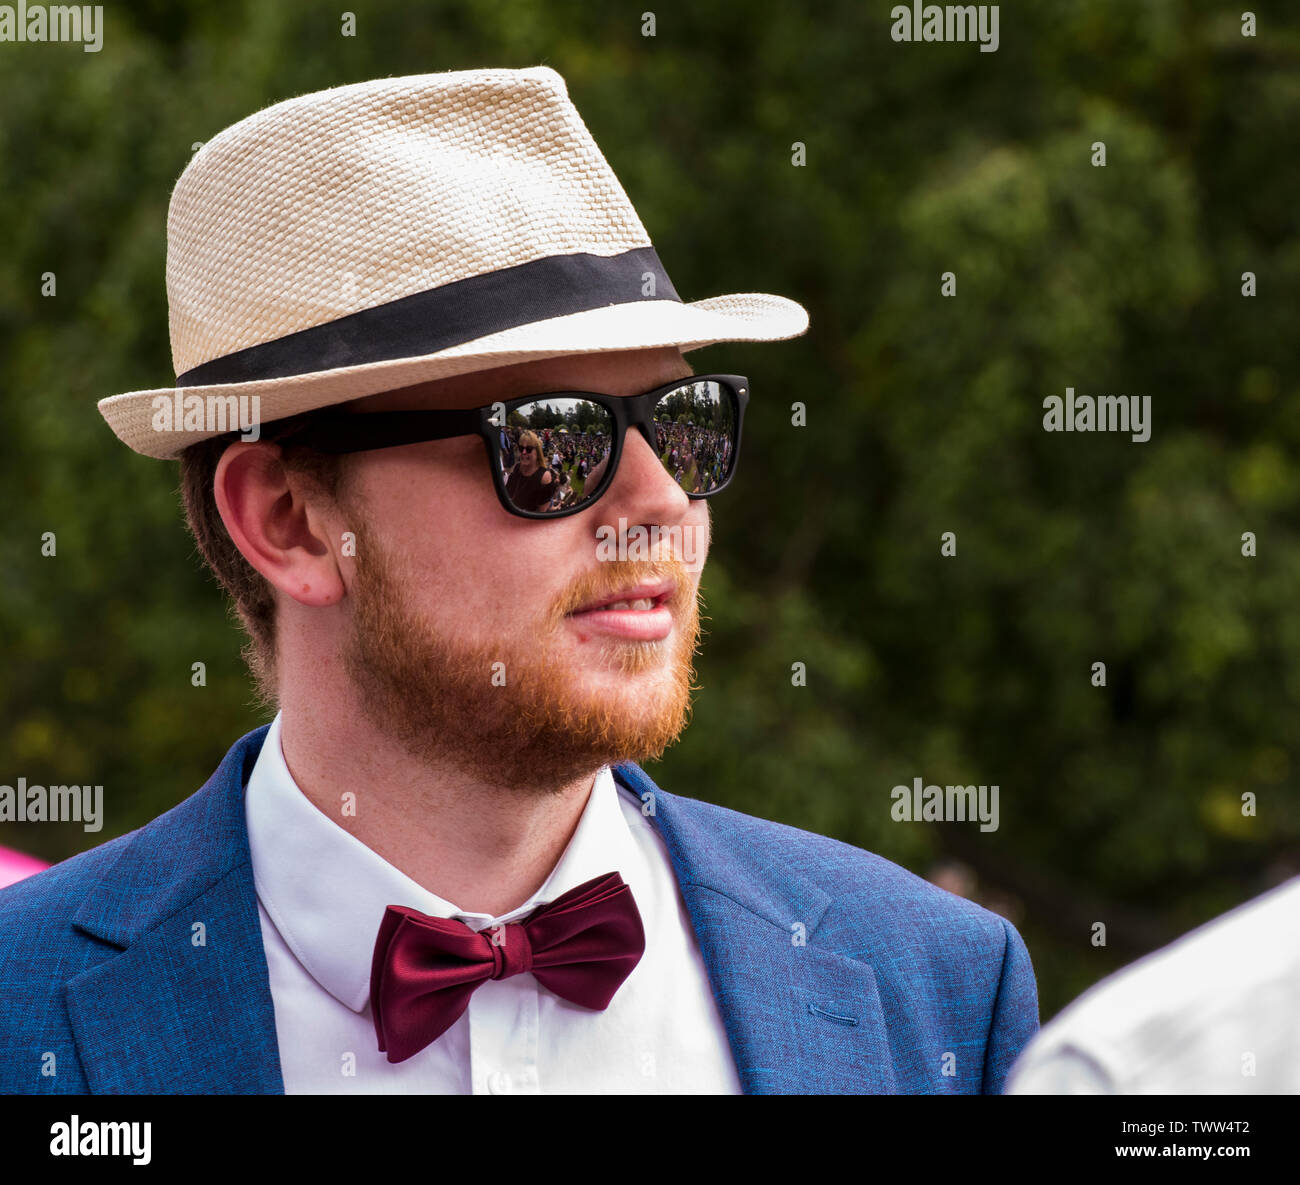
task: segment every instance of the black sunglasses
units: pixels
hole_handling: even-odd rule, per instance
[[[735,473],[744,411],[748,400],[748,379],[733,375],[704,375],[680,379],[637,396],[622,397],[590,392],[556,392],[526,396],[469,409],[315,414],[304,428],[289,428],[287,435],[264,438],[325,453],[342,454],[477,434],[484,440],[498,498],[508,512],[526,518],[558,518],[585,510],[607,491],[617,470],[627,428],[637,427],[671,475],[691,499],[707,498],[724,489]],[[539,444],[536,467],[526,474],[516,458]],[[559,471],[549,468],[545,461],[559,454]]]

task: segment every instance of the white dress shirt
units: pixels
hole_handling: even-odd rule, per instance
[[[1011,1094],[1243,1094],[1300,1092],[1300,886],[1299,877],[1218,918],[1094,986],[1040,1031],[1014,1065],[1004,1092]]]
[[[248,781],[246,818],[285,1092],[294,1093],[742,1093],[725,1030],[666,848],[642,811],[638,796],[617,784],[608,766],[599,771],[574,835],[546,882],[520,907],[498,917],[461,910],[408,878],[318,809],[297,787],[283,758],[277,714]],[[590,1010],[555,996],[528,973],[485,982],[475,990],[465,1013],[437,1040],[406,1062],[391,1065],[378,1049],[369,996],[372,955],[381,919],[388,904],[412,907],[431,916],[459,918],[476,931],[515,920],[596,876],[618,871],[631,888],[647,934],[645,954],[604,1011]]]

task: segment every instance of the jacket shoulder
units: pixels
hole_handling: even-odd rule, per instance
[[[86,1088],[79,1065],[65,999],[65,984],[70,980],[116,954],[118,949],[96,941],[72,925],[80,909],[137,834],[132,832],[77,855],[0,890],[0,1093],[82,1093]]]
[[[1001,1092],[1010,1067],[1038,1027],[1037,989],[1031,962],[1022,937],[1008,919],[929,882],[880,855],[830,837],[695,799],[666,794],[634,766],[625,780],[636,795],[659,794],[676,844],[690,849],[689,868],[677,868],[681,881],[730,896],[790,936],[792,907],[809,910],[807,946],[870,966],[890,1044],[899,1043],[894,1069],[898,1089],[908,1093]]]
[[[78,976],[121,954],[139,934],[145,933],[217,883],[247,858],[247,838],[242,833],[241,781],[265,734],[264,727],[239,741],[205,785],[143,827],[106,842],[0,890],[0,1092],[36,1093],[74,1093],[83,1088],[66,1001],[68,986]],[[58,1079],[47,1078],[39,1065],[53,1053],[58,1064]]]
[[[957,896],[876,853],[824,835],[688,797],[672,795],[674,805],[684,818],[689,818],[701,835],[714,838],[715,856],[742,859],[758,868],[776,865],[807,877],[833,899],[833,910],[860,916],[867,909],[873,925],[889,936],[930,936],[951,943],[955,931],[986,941],[1000,953],[1005,941],[1004,919],[973,901]]]
[[[113,867],[141,831],[134,831],[108,841],[23,879],[0,890],[0,982],[7,996],[17,977],[22,978],[26,958],[38,954],[47,958],[74,936],[70,922],[85,900]]]

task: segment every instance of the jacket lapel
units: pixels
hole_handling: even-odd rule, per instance
[[[76,929],[121,951],[68,981],[66,1000],[74,1037],[89,1089],[95,1093],[283,1093],[274,1018],[243,813],[243,787],[267,730],[262,727],[239,741],[202,790],[129,839],[113,867],[72,920]]]
[[[734,825],[724,831],[698,815],[695,803],[663,792],[634,763],[615,766],[615,776],[654,808],[646,814],[664,840],[699,943],[745,1094],[852,1093],[891,1093],[896,1089],[892,1058],[872,966],[835,951],[817,932],[832,899],[812,881],[777,859],[764,859],[763,849],[772,843],[771,825],[733,812],[723,812]]]

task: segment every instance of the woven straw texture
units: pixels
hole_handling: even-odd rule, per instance
[[[231,126],[200,150],[177,182],[169,209],[167,271],[173,363],[177,374],[216,357],[452,281],[557,254],[581,252],[610,255],[651,244],[641,221],[569,99],[561,76],[548,68],[411,76],[347,86],[283,102]]]

